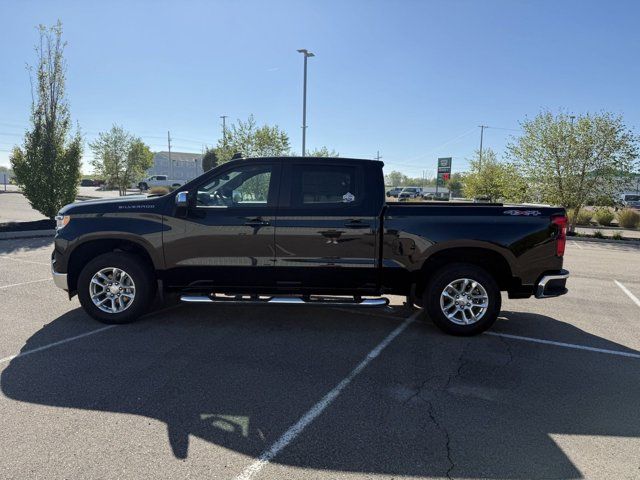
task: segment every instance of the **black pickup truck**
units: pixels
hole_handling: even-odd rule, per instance
[[[182,301],[215,303],[232,302],[373,306],[386,304],[386,298],[369,298],[387,294],[404,295],[424,308],[438,327],[451,334],[470,335],[490,328],[500,312],[502,290],[511,298],[550,297],[564,294],[568,272],[562,269],[566,235],[566,215],[563,208],[545,206],[459,203],[385,203],[382,162],[352,159],[279,157],[232,160],[163,196],[131,196],[70,204],[60,210],[52,262],[53,281],[72,296],[77,294],[84,309],[95,319],[109,323],[128,323],[144,313],[157,293],[176,292]]]

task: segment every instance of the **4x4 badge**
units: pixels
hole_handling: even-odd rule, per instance
[[[541,215],[541,211],[535,210],[507,210],[502,213],[506,215],[519,216],[537,216]]]

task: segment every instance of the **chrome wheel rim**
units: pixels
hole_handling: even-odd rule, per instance
[[[100,270],[92,276],[90,283],[90,297],[95,306],[105,313],[113,314],[123,312],[131,306],[135,297],[135,284],[132,278],[128,273],[121,269],[116,267],[108,267]]]
[[[440,297],[440,304],[442,312],[448,320],[459,325],[470,325],[475,323],[482,319],[486,312],[489,304],[488,295],[485,288],[478,282],[472,279],[462,278],[450,282],[443,290]]]

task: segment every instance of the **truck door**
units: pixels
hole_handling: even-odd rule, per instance
[[[275,218],[280,170],[280,161],[255,161],[250,164],[231,162],[226,168],[218,169],[188,192],[193,199],[186,215],[165,217],[166,229],[163,235],[164,252],[168,271],[166,281],[169,286],[220,289],[224,287],[267,287],[273,284],[273,278],[267,273],[274,265],[274,246]]]
[[[275,241],[277,286],[283,289],[296,288],[308,289],[321,293],[360,290],[373,291],[377,288],[376,249],[376,233],[378,229],[378,215],[369,197],[376,195],[383,196],[385,192],[365,192],[365,168],[360,163],[327,159],[326,163],[297,161],[283,162],[283,173]]]

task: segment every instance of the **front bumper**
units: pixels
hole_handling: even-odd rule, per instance
[[[535,298],[547,298],[560,296],[566,294],[568,291],[566,287],[566,282],[569,276],[569,271],[563,269],[557,272],[553,272],[544,274],[537,283],[535,289]]]
[[[64,290],[68,292],[68,282],[67,277],[68,277],[66,273],[60,273],[56,272],[55,267],[55,259],[52,255],[51,262],[51,271],[53,279],[55,286]]]

